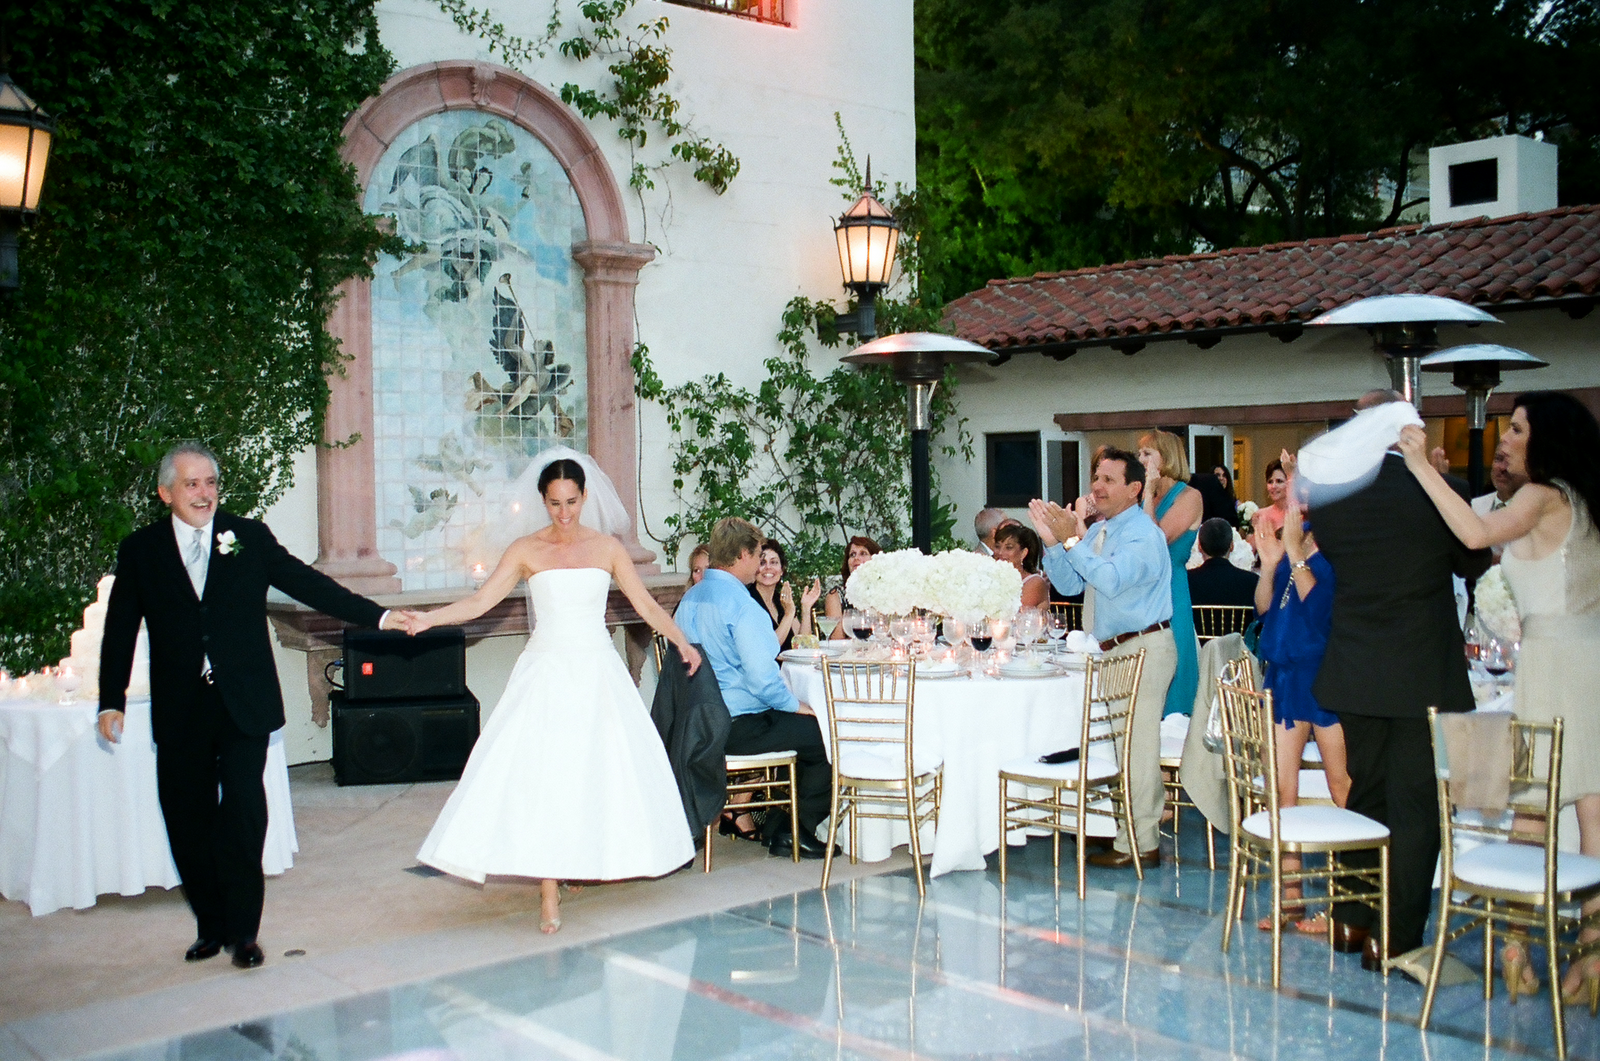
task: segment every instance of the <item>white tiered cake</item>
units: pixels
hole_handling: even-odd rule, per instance
[[[85,699],[97,699],[99,695],[98,671],[105,619],[114,576],[108,574],[97,583],[97,599],[84,609],[84,626],[71,635],[71,654],[61,661],[61,666],[69,668],[83,679],[77,694]],[[147,698],[149,694],[149,662],[147,633],[141,622],[127,694],[130,699]]]

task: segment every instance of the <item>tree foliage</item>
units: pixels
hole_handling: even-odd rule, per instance
[[[1562,200],[1591,203],[1600,192],[1600,8],[1588,0],[1031,0],[918,0],[919,194],[939,244],[928,248],[931,288],[948,299],[998,277],[1154,254],[1337,234],[1395,223],[1419,197],[1412,177],[1431,145],[1504,133],[1543,134],[1562,146]]]
[[[362,274],[389,240],[361,210],[354,173],[339,157],[342,123],[392,72],[392,59],[379,44],[372,0],[39,0],[7,15],[12,76],[60,123],[37,222],[23,234],[20,290],[0,304],[0,570],[0,664],[22,670],[59,658],[97,579],[111,568],[118,539],[161,511],[153,486],[154,461],[175,439],[204,439],[222,458],[223,503],[233,512],[257,513],[290,486],[292,455],[321,440],[329,374],[341,358],[324,325],[342,280]]]

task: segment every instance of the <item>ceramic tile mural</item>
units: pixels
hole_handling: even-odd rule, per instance
[[[586,451],[587,405],[583,271],[571,258],[571,245],[587,237],[575,191],[560,164],[536,137],[508,121],[476,111],[449,111],[414,123],[387,149],[367,190],[365,209],[396,217],[398,234],[421,249],[402,258],[381,257],[372,285],[374,441],[379,552],[397,567],[406,590],[468,586],[473,563],[494,566],[509,500],[506,489],[540,450],[557,443]]]

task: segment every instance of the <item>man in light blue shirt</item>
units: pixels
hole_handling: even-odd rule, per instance
[[[690,642],[699,646],[718,683],[733,723],[725,746],[728,755],[790,750],[797,752],[796,790],[800,828],[799,851],[806,858],[824,858],[825,846],[816,837],[817,826],[826,818],[830,807],[831,768],[816,717],[808,706],[798,701],[784,682],[776,658],[780,649],[770,616],[747,590],[757,572],[764,535],[748,521],[729,516],[715,525],[708,542],[710,564],[701,581],[683,595],[674,617]],[[775,854],[789,854],[793,842],[786,815],[770,814],[767,842]]]
[[[1092,596],[1092,633],[1108,657],[1146,652],[1129,732],[1131,815],[1139,846],[1138,859],[1146,868],[1159,865],[1159,823],[1166,795],[1160,771],[1160,723],[1167,691],[1176,669],[1176,648],[1171,629],[1172,614],[1171,563],[1165,535],[1139,504],[1144,488],[1144,468],[1134,453],[1112,448],[1103,452],[1093,472],[1091,496],[1104,521],[1087,527],[1088,499],[1080,498],[1073,510],[1036,500],[1030,503],[1030,518],[1046,546],[1043,569],[1057,590],[1068,595],[1086,591]],[[1112,851],[1090,856],[1095,865],[1131,868],[1136,855],[1121,826]],[[1081,539],[1069,550],[1060,543],[1071,538]]]

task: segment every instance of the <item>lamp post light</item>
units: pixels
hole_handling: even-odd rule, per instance
[[[992,353],[982,346],[947,335],[924,332],[894,334],[864,344],[841,360],[863,367],[878,366],[891,369],[896,380],[907,385],[907,424],[912,444],[911,465],[912,533],[913,544],[924,553],[931,552],[931,508],[930,451],[931,405],[935,391],[947,364],[990,360]]]
[[[1385,356],[1388,363],[1392,387],[1414,405],[1420,402],[1420,369],[1423,358],[1438,348],[1438,325],[1444,323],[1480,324],[1501,322],[1493,315],[1459,300],[1424,294],[1395,294],[1374,296],[1357,300],[1313,318],[1306,326],[1350,325],[1364,328],[1372,335],[1374,349]]]
[[[4,73],[0,71],[0,289],[15,289],[18,285],[18,241],[23,218],[36,213],[55,125],[46,113]]]
[[[1452,372],[1454,385],[1466,393],[1469,435],[1468,478],[1474,496],[1484,488],[1482,449],[1487,420],[1488,400],[1494,389],[1501,384],[1501,372],[1548,367],[1546,361],[1520,350],[1494,344],[1473,344],[1443,349],[1421,360],[1421,371]]]
[[[891,212],[873,196],[869,158],[864,189],[858,200],[835,221],[834,227],[843,285],[857,295],[858,307],[854,313],[836,315],[835,332],[854,332],[862,341],[876,338],[875,301],[878,293],[888,286],[895,259],[901,228]]]

